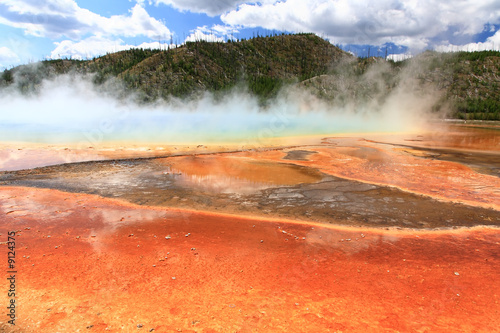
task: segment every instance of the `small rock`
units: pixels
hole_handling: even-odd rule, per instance
[[[168,239],[166,240],[171,239],[171,236],[170,235],[166,236],[165,239]]]

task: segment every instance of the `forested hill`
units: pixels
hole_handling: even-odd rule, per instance
[[[435,106],[435,110],[449,109],[449,116],[472,119],[500,120],[500,52],[492,51],[447,53],[425,52],[403,62],[395,62],[381,58],[357,58],[313,34],[282,34],[245,40],[221,42],[189,42],[181,46],[164,50],[152,50],[134,49],[110,54],[90,60],[51,60],[20,66],[4,71],[0,79],[0,87],[14,87],[27,94],[37,91],[42,81],[67,73],[89,74],[96,85],[121,82],[127,92],[133,92],[141,102],[149,102],[161,98],[167,100],[171,97],[194,97],[206,91],[221,94],[237,86],[243,87],[260,98],[263,103],[275,96],[282,87],[289,85],[297,85],[328,101],[333,105],[352,102],[363,103],[373,99],[383,99],[398,87],[411,81],[416,89],[429,90],[438,93],[440,97]]]
[[[127,87],[142,93],[145,101],[161,97],[166,99],[170,96],[183,97],[202,91],[216,92],[226,90],[238,85],[247,85],[250,91],[263,98],[273,96],[283,84],[296,82],[326,73],[339,59],[352,56],[319,37],[312,34],[282,35],[260,37],[234,42],[189,42],[179,47],[166,50],[153,50],[133,49],[106,55],[92,60],[83,61],[73,60],[55,60],[43,61],[36,66],[30,65],[20,66],[4,72],[2,78],[2,85],[8,85],[18,78],[21,90],[32,91],[40,83],[42,79],[69,72],[94,73],[94,82],[100,84],[111,78],[117,78],[123,81]]]

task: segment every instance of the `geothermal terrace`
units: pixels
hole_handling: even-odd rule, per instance
[[[10,230],[16,232],[17,316],[15,328],[8,324],[8,316],[0,318],[0,328],[14,332],[104,332],[108,331],[147,332],[267,332],[434,331],[492,332],[500,328],[500,279],[498,272],[500,257],[500,127],[492,126],[443,125],[445,130],[396,135],[366,134],[296,138],[257,147],[205,146],[150,146],[145,148],[91,147],[85,149],[59,146],[7,145],[0,147],[2,161],[0,176],[0,218],[2,243]],[[6,305],[9,300],[6,292],[2,294]],[[7,259],[7,241],[3,247]]]

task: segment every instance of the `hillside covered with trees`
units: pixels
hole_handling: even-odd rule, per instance
[[[181,46],[164,50],[133,49],[110,54],[90,60],[49,60],[5,70],[0,79],[1,89],[14,88],[25,94],[36,93],[44,79],[52,79],[59,75],[73,73],[89,76],[95,85],[120,84],[128,94],[134,92],[139,101],[146,103],[161,99],[167,100],[173,97],[184,98],[194,98],[208,91],[218,96],[236,87],[241,87],[256,95],[263,104],[277,95],[281,88],[292,85],[301,87],[332,104],[363,103],[378,99],[383,99],[396,89],[411,82],[413,89],[440,93],[434,110],[447,110],[449,116],[459,118],[493,120],[500,120],[500,52],[491,51],[475,52],[440,53],[428,51],[404,61],[396,62],[375,57],[357,58],[313,34],[283,34],[237,41],[217,42],[189,42]]]

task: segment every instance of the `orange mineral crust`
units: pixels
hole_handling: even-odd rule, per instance
[[[460,149],[490,151],[498,151],[500,146],[500,136],[499,134],[500,126],[497,121],[496,123],[469,125],[447,125],[436,126],[434,131],[430,131],[426,133],[422,133],[412,140],[407,138],[404,143],[425,147],[442,147]]]
[[[405,191],[425,195],[445,201],[459,202],[478,207],[490,208],[500,210],[500,177],[478,173],[467,166],[458,163],[424,158],[420,156],[415,156],[402,149],[354,138],[330,138],[323,142],[324,146],[305,147],[311,153],[306,160],[283,160],[289,150],[278,150],[259,152],[241,152],[233,155],[252,159],[291,163],[316,168],[323,172],[337,177],[386,186],[396,187]]]
[[[494,332],[500,327],[500,301],[498,268],[500,263],[500,230],[483,228],[429,231],[344,228],[267,219],[256,219],[218,214],[136,206],[87,194],[71,194],[53,190],[13,187],[3,187],[0,192],[0,223],[3,242],[9,230],[16,230],[17,316],[15,327],[8,324],[6,315],[2,317],[0,327],[5,332],[176,332],[281,332],[331,332],[429,331]],[[3,256],[7,258],[7,245],[2,242]],[[2,293],[3,304],[8,301],[6,293]]]

